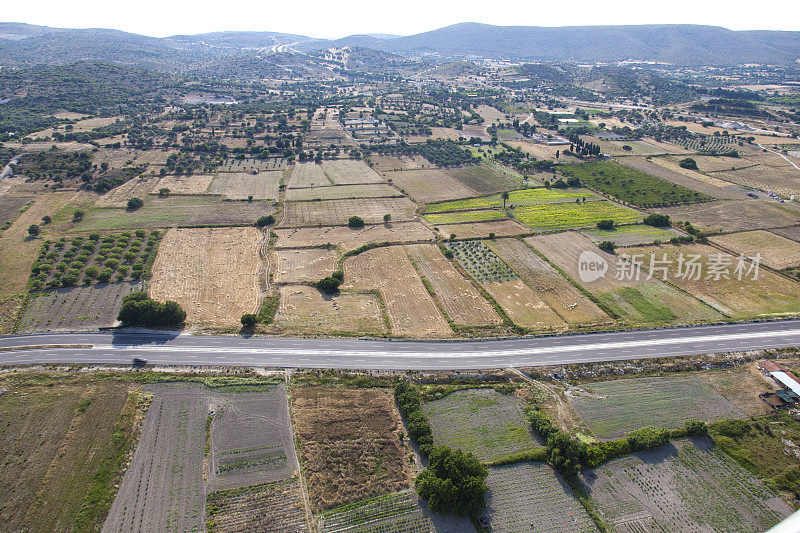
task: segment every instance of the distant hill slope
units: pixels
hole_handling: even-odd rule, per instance
[[[410,36],[356,35],[337,40],[325,40],[274,32],[224,32],[156,38],[105,29],[60,29],[14,23],[0,23],[0,65],[63,64],[78,61],[100,61],[139,67],[169,70],[200,66],[229,56],[250,57],[258,50],[282,44],[297,43],[293,47],[299,50],[310,50],[349,45],[394,54],[417,56],[427,54],[460,58],[472,56],[537,61],[613,62],[629,59],[691,65],[732,65],[746,63],[791,63],[800,58],[800,32],[766,31],[732,31],[721,27],[689,25],[597,26],[583,27],[504,27],[473,23],[464,23]]]

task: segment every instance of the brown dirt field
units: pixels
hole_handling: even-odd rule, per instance
[[[771,232],[790,239],[797,242],[800,242],[800,226],[789,226],[791,227],[775,228]]]
[[[341,292],[335,296],[322,295],[316,288],[302,285],[281,286],[279,309],[274,321],[289,333],[314,334],[348,334],[381,335],[387,332],[379,303],[374,294],[364,294]]]
[[[402,170],[411,170],[427,168],[435,168],[435,166],[424,158],[420,156],[414,156],[410,157],[402,156],[387,156],[377,155],[370,158],[374,167],[378,172]]]
[[[403,242],[432,241],[434,237],[433,232],[420,222],[393,222],[388,224],[368,225],[360,229],[332,226],[320,228],[313,227],[286,229],[278,229],[274,231],[278,238],[275,248],[284,248],[314,246],[323,246],[329,243],[337,247],[344,253],[367,244],[384,242],[397,243]]]
[[[159,180],[157,177],[140,176],[132,179],[125,183],[100,196],[95,204],[98,207],[125,208],[130,198],[137,197],[144,200],[153,190]]]
[[[442,253],[436,245],[431,244],[406,245],[406,251],[421,273],[430,283],[443,309],[453,323],[464,326],[496,325],[501,323],[501,319],[490,303],[464,277]]]
[[[764,269],[759,270],[757,280],[745,275],[741,281],[734,272],[737,262],[737,257],[719,251],[712,246],[693,244],[680,246],[668,245],[645,247],[631,249],[629,253],[642,253],[648,258],[652,252],[660,260],[665,255],[670,262],[669,281],[723,313],[734,318],[743,318],[765,315],[800,314],[800,284],[795,283]],[[677,277],[679,254],[700,256],[699,262],[705,266],[699,279]],[[708,279],[707,266],[711,257],[721,253],[729,263],[730,279]],[[657,272],[655,276],[663,278],[662,272]]]
[[[450,224],[440,224],[435,226],[439,233],[444,238],[449,238],[450,234],[455,234],[459,238],[475,238],[477,237],[488,238],[492,232],[498,237],[502,237],[522,235],[531,233],[531,229],[511,219],[483,222]]]
[[[370,184],[362,185],[342,185],[308,188],[298,188],[288,189],[286,195],[286,201],[306,201],[340,199],[402,197],[402,193],[395,188],[388,184]]]
[[[502,239],[493,241],[487,241],[491,249],[496,253],[560,316],[570,324],[585,324],[609,322],[611,318],[594,303],[581,293],[567,280],[523,242],[515,239]]]
[[[302,163],[296,163],[292,169],[287,185],[288,188],[313,187],[319,187],[333,184],[330,179],[326,176],[322,166],[312,162],[306,162]]]
[[[697,373],[698,377],[710,385],[735,406],[748,416],[759,416],[768,414],[771,410],[767,404],[760,399],[758,395],[763,392],[767,392],[775,390],[773,385],[760,373],[755,362],[731,369],[706,371]]]
[[[334,184],[342,185],[351,184],[374,183],[386,182],[383,177],[360,160],[342,159],[323,161],[322,167],[324,171]]]
[[[514,324],[530,329],[543,331],[562,330],[566,328],[566,322],[535,292],[519,278],[513,280],[500,282],[487,282],[481,284],[503,309]]]
[[[168,188],[171,194],[205,194],[211,183],[214,178],[211,174],[194,174],[192,175],[170,175],[163,177],[153,189],[151,194],[157,194],[161,188]]]
[[[71,378],[67,376],[31,376],[28,384],[20,384],[25,375],[10,375],[0,379],[0,387],[10,390],[0,396],[0,464],[0,496],[3,502],[0,518],[4,530],[41,532],[52,531],[72,531],[81,507],[87,503],[87,491],[103,460],[112,453],[112,437],[118,429],[121,438],[131,438],[133,419],[115,428],[128,401],[130,386],[124,383]],[[101,505],[96,507],[99,516],[89,524],[92,530],[100,527],[107,511]]]
[[[256,278],[261,262],[257,251],[263,235],[254,228],[203,228],[199,229],[173,229],[168,231],[161,242],[152,270],[152,278],[149,284],[149,294],[156,300],[163,301],[168,299],[177,301],[187,313],[187,322],[217,326],[236,326],[243,314],[255,312],[258,302],[259,292]]]
[[[689,221],[697,228],[707,233],[746,231],[756,229],[766,229],[797,224],[800,219],[772,204],[757,200],[742,200],[738,201],[720,201],[658,209],[657,212],[669,215],[673,221]]]
[[[0,198],[0,224],[2,224],[13,219],[26,204],[34,199],[34,196],[16,196],[2,195]]]
[[[338,255],[335,251],[322,248],[312,249],[288,249],[278,250],[274,252],[276,259],[276,269],[274,279],[275,283],[294,283],[315,282],[333,273],[336,267]]]
[[[760,253],[762,263],[772,268],[779,270],[787,268],[800,266],[800,243],[779,235],[762,230],[756,230],[747,232],[729,234],[712,237],[711,242],[739,254],[743,254],[749,257],[754,257]]]
[[[219,173],[213,180],[208,188],[208,194],[220,194],[228,199],[237,200],[245,200],[252,195],[254,199],[265,199],[278,200],[279,186],[283,175],[283,171],[269,171],[257,174],[247,173]]]
[[[392,183],[411,196],[414,201],[422,203],[427,203],[446,200],[479,196],[479,193],[455,179],[441,169],[431,169],[427,170],[412,170],[389,172],[385,174],[387,178],[392,180]]]
[[[350,217],[356,215],[362,218],[366,223],[371,224],[382,222],[385,214],[390,214],[393,221],[401,221],[413,219],[416,206],[410,199],[402,198],[346,199],[303,202],[287,202],[285,216],[280,225],[285,226],[323,225],[345,225]]]
[[[409,451],[399,440],[398,434],[403,428],[391,393],[385,390],[308,387],[295,387],[292,392],[294,426],[299,444],[302,468],[306,479],[311,507],[315,513],[338,506],[410,487],[411,466],[408,462]]]
[[[73,191],[61,191],[57,192],[44,192],[36,196],[32,205],[13,222],[11,226],[0,235],[0,292],[0,298],[5,298],[20,292],[25,288],[30,272],[31,266],[36,258],[42,242],[42,238],[57,233],[61,229],[55,222],[51,225],[42,227],[43,232],[40,238],[28,239],[28,227],[33,224],[41,225],[41,220],[44,215],[53,216],[57,212],[77,194]]]
[[[425,287],[403,248],[399,246],[388,246],[367,251],[345,260],[344,265],[345,280],[342,289],[379,290],[391,322],[392,334],[396,336],[421,337],[437,337],[452,336],[452,331]]]
[[[714,176],[743,186],[766,191],[770,191],[786,197],[800,193],[800,171],[790,166],[777,167],[762,165],[732,171],[715,172]]]

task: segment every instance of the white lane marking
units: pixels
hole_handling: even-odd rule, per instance
[[[656,348],[670,345],[693,344],[742,340],[750,341],[775,337],[800,337],[800,329],[791,330],[739,333],[677,338],[673,337],[660,339],[581,344],[566,346],[557,346],[495,350],[468,350],[455,352],[369,351],[348,348],[344,349],[318,349],[312,348],[298,349],[265,347],[261,348],[221,348],[204,346],[192,347],[183,346],[95,345],[93,350],[138,351],[176,353],[204,353],[233,354],[240,356],[246,354],[291,356],[346,356],[350,358],[363,357],[433,358],[476,357],[483,359],[494,357],[527,356],[538,354],[548,354],[579,351],[591,351],[595,352],[611,350]]]

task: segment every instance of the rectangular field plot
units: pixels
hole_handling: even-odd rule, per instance
[[[671,428],[680,427],[688,418],[708,421],[730,418],[742,418],[744,414],[709,385],[697,377],[676,377],[634,378],[591,383],[585,386],[593,395],[575,395],[570,398],[574,407],[596,437],[605,439],[622,437],[628,432],[647,425]]]
[[[509,192],[509,197],[506,202],[506,207],[511,208],[515,206],[519,206],[569,202],[574,204],[577,199],[585,199],[589,201],[600,199],[595,195],[586,189],[577,189],[565,190],[542,188],[533,188]],[[425,214],[452,211],[490,209],[502,209],[504,204],[500,195],[494,195],[485,197],[443,202],[430,205],[426,208]]]
[[[755,230],[746,232],[721,235],[710,238],[711,242],[728,249],[738,254],[743,254],[749,257],[754,257],[759,253],[763,264],[778,270],[800,266],[800,243],[782,236],[762,230]]]
[[[205,523],[204,508],[205,504],[203,470],[206,417],[208,413],[207,391],[198,387],[153,387],[154,397],[144,421],[140,439],[103,527],[103,532],[136,531],[202,531]]]
[[[530,229],[511,219],[493,221],[455,224],[439,224],[435,228],[443,238],[448,238],[452,235],[456,235],[457,238],[488,238],[493,234],[498,237],[523,235],[532,233]]]
[[[275,212],[271,202],[260,201],[246,202],[236,202],[221,200],[220,196],[178,195],[166,198],[152,197],[145,199],[145,206],[135,212],[117,208],[90,208],[80,226],[80,231],[107,231],[146,228],[157,228],[181,226],[238,225],[251,225],[261,216]]]
[[[737,318],[800,313],[800,284],[789,281],[765,269],[759,269],[756,276],[754,271],[747,272],[754,265],[748,261],[740,261],[738,257],[720,252],[711,246],[692,244],[693,245],[649,247],[631,249],[631,254],[642,254],[646,259],[652,256],[667,266],[667,279],[682,289],[698,298],[725,315]],[[683,260],[685,265],[690,260],[700,266],[700,271],[693,272],[687,267],[683,267],[683,276],[679,264]],[[664,279],[664,272],[660,270],[653,273],[657,277]],[[743,269],[737,274],[737,268]],[[718,274],[713,270],[718,267]]]
[[[585,471],[581,476],[581,482],[596,510],[617,531],[765,531],[792,513],[793,509],[750,473],[740,467],[706,440],[683,440],[655,449],[612,461],[593,471]]]
[[[285,385],[281,384],[265,392],[255,393],[236,393],[221,395],[213,401],[212,407],[215,411],[211,427],[210,483],[216,488],[234,488],[287,478],[296,472],[298,467],[290,426],[286,389]]]
[[[128,200],[135,197],[144,200],[152,191],[159,179],[156,177],[151,177],[139,176],[132,179],[100,196],[95,203],[95,207],[126,208]]]
[[[410,451],[400,440],[398,433],[403,427],[390,391],[378,389],[358,389],[311,387],[297,387],[292,390],[292,414],[311,506],[315,513],[372,497],[408,488],[410,472],[408,461]]]
[[[250,158],[246,159],[228,158],[225,163],[219,170],[229,172],[251,172],[256,171],[260,172],[282,170],[286,168],[287,164],[285,159],[281,158],[256,159]]]
[[[1,196],[0,199],[0,225],[14,218],[23,206],[24,207],[29,201],[33,200],[33,196],[23,197]]]
[[[337,263],[338,255],[335,251],[322,248],[313,248],[311,249],[287,249],[275,251],[276,263],[274,282],[279,283],[293,283],[316,282],[334,272]]]
[[[343,254],[364,245],[376,243],[393,243],[431,241],[435,238],[433,232],[420,222],[393,222],[389,224],[366,225],[362,228],[354,229],[347,227],[339,227],[333,226],[318,228],[314,227],[285,229],[278,229],[273,231],[277,236],[276,248],[284,248],[314,246],[324,246],[329,243],[340,249]]]
[[[579,263],[581,254],[586,251],[590,251],[607,263],[608,269],[604,275],[594,280],[582,282],[582,286],[597,296],[604,305],[603,309],[618,316],[624,320],[636,323],[654,323],[680,321],[718,320],[723,316],[709,306],[655,278],[646,281],[647,273],[631,264],[634,276],[617,276],[618,269],[629,269],[621,257],[608,254],[599,250],[589,238],[577,232],[543,235],[525,238],[525,242],[532,246],[573,280],[580,280]],[[639,272],[637,280],[635,272]]]
[[[256,531],[279,531],[289,533],[304,533],[309,532],[303,500],[303,494],[299,478],[294,478],[256,485],[241,489],[222,490],[210,493],[207,498],[208,531],[216,533],[248,533]]]
[[[459,198],[478,196],[478,192],[468,187],[449,175],[443,169],[407,170],[391,172],[385,174],[387,178],[392,180],[392,183],[406,192],[417,202],[424,203]]]
[[[560,316],[570,324],[583,324],[607,322],[611,319],[593,302],[579,291],[527,245],[517,239],[501,239],[488,241],[490,247],[504,261]]]
[[[436,444],[471,452],[482,461],[489,461],[512,453],[534,448],[538,446],[519,400],[513,396],[500,394],[493,389],[468,389],[454,392],[438,400],[424,404],[423,409],[430,422]]]
[[[115,325],[123,297],[141,288],[139,282],[124,282],[122,283],[106,283],[70,288],[65,288],[31,293],[29,300],[18,325],[17,332],[24,333],[51,331],[60,331],[91,330]]]
[[[365,291],[379,291],[391,323],[392,335],[413,337],[448,336],[452,335],[452,330],[434,302],[404,250],[402,246],[389,246],[373,249],[348,258],[344,263],[345,280],[341,288]]]
[[[280,305],[274,321],[288,332],[308,333],[381,335],[385,333],[386,329],[379,303],[374,294],[366,294],[342,292],[334,296],[323,295],[316,288],[300,285],[280,287]]]
[[[381,184],[355,185],[343,185],[308,188],[293,188],[287,190],[286,201],[301,201],[324,200],[358,198],[383,198],[402,197],[402,193],[390,185],[382,183]]]
[[[713,233],[743,231],[758,229],[766,229],[794,225],[800,222],[800,218],[775,206],[764,201],[756,200],[744,200],[740,201],[720,201],[658,209],[657,212],[669,215],[673,221],[689,221],[698,229],[706,233]]]
[[[305,162],[301,163],[296,163],[292,169],[288,182],[288,189],[299,188],[320,187],[334,184],[326,175],[322,165],[311,162]]]
[[[151,194],[158,194],[161,189],[165,188],[169,189],[170,194],[205,194],[214,177],[209,174],[194,174],[192,175],[170,175],[162,177],[152,190]]]
[[[301,202],[286,202],[286,215],[282,225],[287,226],[320,225],[345,225],[351,216],[359,216],[367,223],[377,223],[383,221],[383,216],[390,213],[392,221],[412,220],[416,205],[412,201],[406,198],[372,198],[370,199],[347,199]]]
[[[668,241],[672,238],[683,234],[671,228],[659,228],[642,224],[633,224],[616,227],[612,230],[588,229],[581,230],[582,233],[591,239],[595,243],[606,241],[612,242],[618,246],[627,246],[653,243],[657,240],[664,242]]]
[[[500,170],[484,165],[475,165],[452,169],[448,169],[447,173],[462,183],[467,187],[481,194],[492,194],[519,188],[522,184],[520,180],[515,179]]]
[[[246,200],[250,196],[258,200],[268,199],[277,200],[280,182],[283,175],[283,171],[270,171],[257,174],[247,173],[219,173],[213,180],[208,189],[208,194],[219,194],[226,198],[234,200]]]
[[[520,464],[489,468],[489,474],[487,478],[487,507],[491,525],[491,531],[499,533],[514,533],[524,531],[539,531],[571,533],[575,532],[588,533],[597,531],[596,527],[586,511],[575,497],[571,489],[550,466],[540,463],[522,463]]]
[[[580,204],[574,203],[555,203],[514,207],[511,211],[516,220],[535,230],[544,231],[595,226],[599,220],[612,220],[619,225],[641,222],[643,215],[639,212],[609,201],[592,201]]]
[[[789,165],[779,167],[760,164],[742,169],[715,172],[713,176],[749,188],[766,191],[771,191],[786,197],[797,195],[800,191],[800,171]]]
[[[368,166],[364,162],[359,160],[341,159],[337,160],[329,160],[323,161],[322,166],[325,173],[335,185],[381,183],[386,181],[383,177]]]
[[[432,224],[437,226],[441,225],[454,224],[470,223],[488,221],[502,220],[508,218],[503,213],[493,210],[485,210],[481,211],[463,211],[439,213],[433,213],[424,215],[425,219]]]
[[[501,323],[501,318],[485,298],[456,269],[451,262],[446,259],[436,245],[429,244],[406,245],[406,251],[421,273],[431,286],[443,309],[453,323],[465,326],[476,326],[496,324]]]
[[[170,229],[164,237],[152,269],[152,278],[149,284],[149,294],[158,301],[175,300],[183,307],[187,314],[187,321],[191,323],[224,326],[238,325],[241,315],[255,312],[258,302],[257,274],[261,266],[258,250],[262,235],[254,228],[204,228],[200,229]]]
[[[323,513],[319,520],[317,530],[321,533],[365,533],[370,532],[397,533],[428,533],[435,530],[433,525],[419,505],[416,495],[410,491],[401,491],[349,505]]]
[[[371,159],[376,169],[380,172],[407,170],[412,170],[430,168],[436,168],[428,160],[421,156],[395,156],[373,155]]]

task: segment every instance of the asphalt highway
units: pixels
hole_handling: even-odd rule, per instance
[[[250,366],[292,368],[391,369],[403,370],[478,369],[519,367],[647,358],[800,346],[800,320],[782,321],[704,326],[482,341],[412,341],[254,337],[125,332],[20,335],[0,337],[0,365],[18,365],[47,363],[130,364],[134,358],[142,358],[152,365]]]

